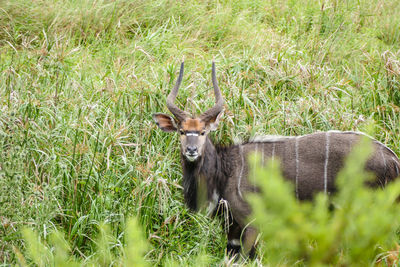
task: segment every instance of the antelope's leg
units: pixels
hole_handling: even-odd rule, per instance
[[[229,225],[228,234],[227,250],[227,254],[230,256],[234,256],[240,252],[241,246],[240,238],[242,230],[238,223],[233,219],[231,224]]]
[[[250,226],[248,226],[248,227],[244,229],[243,238],[242,236],[243,242],[242,240],[243,250],[243,254],[247,256],[252,259],[256,258],[255,257],[256,251],[256,242],[258,233],[256,229],[254,227]]]

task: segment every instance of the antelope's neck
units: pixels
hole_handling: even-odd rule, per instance
[[[203,154],[199,160],[194,162],[187,161],[182,154],[182,164],[184,177],[183,178],[184,197],[186,203],[191,210],[198,210],[201,205],[204,201],[212,201],[215,195],[219,195],[218,184],[218,170],[220,166],[220,159],[214,146],[209,138],[207,138]]]

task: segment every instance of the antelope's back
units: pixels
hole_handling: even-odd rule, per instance
[[[363,134],[355,132],[347,132],[329,131],[294,137],[276,137],[272,139],[259,142],[252,149],[262,153],[263,158],[275,157],[280,158],[283,175],[286,179],[292,180],[295,185],[296,195],[298,199],[311,199],[316,192],[320,192],[331,193],[335,191],[335,180],[339,170],[343,168],[346,157],[354,146],[359,142]],[[399,176],[400,166],[399,160],[395,153],[386,146],[373,139],[373,152],[366,164],[365,169],[374,173],[377,178],[370,184],[373,186],[383,186],[388,182]]]

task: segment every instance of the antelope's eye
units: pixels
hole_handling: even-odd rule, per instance
[[[200,134],[203,136],[204,136],[206,132],[204,131],[203,130]]]
[[[181,135],[185,135],[185,132],[181,129],[180,128],[180,133]]]

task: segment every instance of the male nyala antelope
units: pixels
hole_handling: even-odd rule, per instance
[[[252,226],[247,226],[247,218],[252,211],[244,196],[247,192],[254,192],[258,190],[248,181],[248,172],[247,157],[252,152],[258,152],[263,162],[270,158],[280,158],[283,176],[294,183],[296,197],[301,200],[311,199],[314,193],[319,192],[331,193],[335,191],[335,181],[338,171],[342,168],[344,159],[351,149],[360,139],[362,133],[332,131],[315,133],[303,136],[266,138],[261,141],[254,141],[242,144],[225,147],[215,146],[208,137],[208,133],[217,129],[218,123],[223,110],[224,101],[217,83],[214,61],[212,65],[212,80],[216,102],[214,106],[199,116],[195,117],[180,109],[174,103],[182,80],[184,69],[184,64],[182,61],[178,80],[167,98],[167,106],[174,117],[160,113],[154,114],[153,118],[160,129],[167,132],[178,132],[180,135],[184,198],[187,205],[191,210],[198,210],[200,194],[205,194],[210,204],[216,209],[220,200],[225,200],[229,209],[228,243],[227,247],[228,253],[237,253],[243,244],[244,254],[254,254],[254,248],[257,232]],[[383,185],[399,176],[400,164],[399,159],[393,151],[378,141],[373,140],[373,152],[366,164],[365,168],[375,174],[376,178],[372,183],[377,186]],[[206,190],[201,190],[201,184],[205,186]]]

